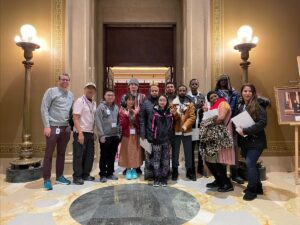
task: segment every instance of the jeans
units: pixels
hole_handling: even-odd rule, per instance
[[[247,149],[243,149],[243,152],[245,156],[247,169],[248,173],[248,188],[251,189],[256,189],[257,186],[261,184],[259,172],[259,170],[257,166],[257,162],[259,158],[263,151],[263,149],[253,148],[249,148]]]

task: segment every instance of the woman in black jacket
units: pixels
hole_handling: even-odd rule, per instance
[[[255,86],[252,84],[244,84],[241,89],[242,100],[238,107],[238,114],[246,110],[250,115],[255,122],[255,124],[247,128],[243,128],[237,127],[236,130],[239,134],[238,139],[238,143],[246,160],[246,162],[248,173],[248,186],[244,192],[245,194],[243,199],[249,201],[255,199],[257,196],[257,194],[263,194],[262,184],[260,180],[259,171],[256,165],[259,158],[265,148],[267,148],[267,144],[266,137],[264,129],[267,124],[267,115],[266,108],[270,102],[268,100],[258,99]]]

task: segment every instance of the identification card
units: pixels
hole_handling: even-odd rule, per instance
[[[135,129],[133,128],[130,129],[130,134],[133,135],[135,134]]]
[[[112,123],[112,128],[116,128],[117,127],[117,123]]]
[[[109,114],[110,116],[110,110],[108,108],[106,111],[108,116]]]
[[[56,132],[55,130],[56,134],[60,134],[60,128],[56,128]]]

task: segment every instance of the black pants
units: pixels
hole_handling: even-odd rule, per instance
[[[226,184],[230,185],[231,183],[229,178],[227,177],[226,166],[222,164],[218,163],[214,163],[206,162],[206,164],[209,169],[213,175],[217,183],[220,187]]]
[[[195,148],[197,147],[199,148],[199,141],[192,141],[192,148],[193,152],[192,157],[192,170],[195,171]],[[197,148],[198,160],[197,171],[202,171],[203,174],[203,171],[204,167],[202,158],[200,154],[199,149],[198,150]]]
[[[90,176],[90,173],[92,169],[94,158],[94,135],[93,133],[83,132],[84,138],[84,143],[82,144],[81,145],[78,141],[78,133],[74,132],[73,135],[74,140],[73,145],[73,178],[82,178]]]
[[[177,168],[179,165],[179,160],[180,146],[182,140],[184,150],[185,162],[185,167],[188,171],[188,169],[192,169],[192,137],[191,135],[187,136],[181,135],[176,135],[174,142],[174,149],[172,149],[172,166],[173,168]]]
[[[106,137],[105,142],[106,143],[101,143],[100,141],[100,159],[99,164],[100,174],[99,172],[100,177],[113,175],[112,174],[114,173],[114,164],[115,158],[120,140],[118,136],[114,136],[110,137]]]

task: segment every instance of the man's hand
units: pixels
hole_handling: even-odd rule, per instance
[[[105,143],[106,141],[105,136],[102,136],[100,139],[101,144],[102,143]]]
[[[78,136],[78,142],[81,144],[85,143],[84,142],[84,136],[82,132],[80,132]]]
[[[188,129],[184,126],[182,128],[183,133],[184,132]]]
[[[51,132],[51,128],[49,127],[45,128],[44,129],[44,134],[46,137],[50,137]]]

